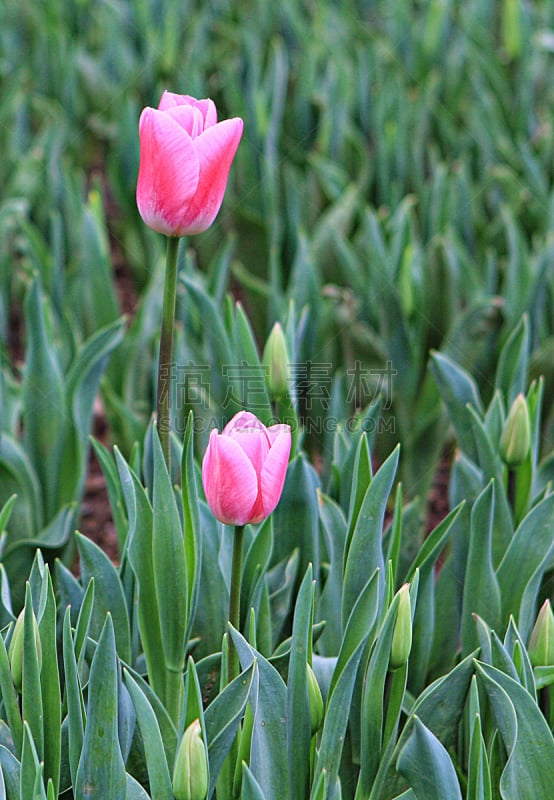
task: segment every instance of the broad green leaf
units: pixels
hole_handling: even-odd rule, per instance
[[[65,704],[67,708],[68,745],[69,763],[72,785],[76,784],[77,770],[84,740],[85,712],[83,697],[79,677],[70,622],[70,610],[68,606],[65,613],[63,624],[63,657],[65,680]]]
[[[327,552],[328,570],[322,592],[316,610],[316,619],[325,621],[325,626],[322,635],[318,641],[318,652],[322,655],[333,655],[339,652],[342,639],[342,622],[341,613],[343,584],[342,577],[342,558],[344,551],[347,530],[346,521],[340,507],[329,497],[318,491],[320,521]]]
[[[101,630],[105,623],[105,615],[109,611],[113,622],[118,652],[121,658],[128,663],[131,659],[131,651],[129,618],[121,581],[116,569],[106,554],[89,538],[77,533],[76,535],[80,558],[81,572],[81,579],[85,586],[94,577],[95,592],[94,597],[94,607],[91,628],[91,634],[94,638],[98,638]]]
[[[446,750],[440,742],[418,717],[414,715],[409,736],[400,752],[397,763],[398,770],[409,782],[417,796],[429,800],[463,800],[455,768]]]
[[[464,584],[461,628],[463,653],[466,654],[477,647],[477,637],[472,614],[477,614],[484,618],[493,629],[499,627],[501,612],[501,597],[497,579],[492,562],[492,542],[494,517],[495,485],[491,481],[477,499],[472,509],[469,537],[469,549]]]
[[[249,768],[245,763],[243,763],[242,776],[242,790],[240,796],[242,800],[265,800],[265,797],[259,784],[256,780]]]
[[[193,621],[198,597],[201,573],[202,545],[198,496],[196,481],[196,472],[194,460],[194,419],[191,411],[188,418],[183,445],[181,472],[181,494],[183,514],[183,530],[186,561],[187,581],[186,585],[188,608],[188,632]]]
[[[219,693],[206,710],[204,720],[210,769],[210,785],[208,796],[212,795],[219,774],[236,736],[240,722],[243,716],[257,670],[257,666],[253,658],[248,667]]]
[[[383,524],[386,507],[396,472],[400,450],[396,448],[374,476],[366,492],[359,511],[348,549],[344,555],[344,580],[342,604],[342,617],[344,626],[367,579],[367,575],[379,569],[379,594],[381,599],[384,587],[384,561],[382,545]]]
[[[309,793],[310,777],[309,771],[310,761],[311,726],[310,706],[308,688],[307,666],[310,660],[313,611],[313,586],[312,569],[308,568],[298,592],[294,614],[287,688],[287,734],[291,800],[304,800]]]
[[[250,768],[265,795],[269,798],[279,797],[288,800],[290,796],[288,762],[287,735],[287,691],[284,682],[273,666],[235,630],[231,628],[231,634],[238,653],[242,668],[247,669],[256,659],[258,668],[253,680],[250,701],[254,718],[251,745]]]
[[[519,322],[513,329],[503,346],[498,360],[495,379],[495,387],[500,389],[505,399],[508,410],[509,409],[517,395],[525,392],[527,381],[528,357],[530,343],[529,336],[529,328],[527,315],[524,315]]]
[[[496,724],[500,731],[508,757],[500,782],[500,789],[503,797],[516,798],[520,800],[549,800],[552,794],[551,768],[554,758],[554,739],[546,721],[540,710],[526,690],[516,681],[490,665],[477,663],[477,673],[481,683],[486,690]]]
[[[47,322],[50,305],[43,295],[37,278],[32,283],[26,298],[25,311],[28,333],[28,339],[23,386],[24,436],[25,449],[31,458],[34,469],[39,479],[46,519],[50,520],[58,509],[58,494],[64,444],[66,439],[68,409],[63,375],[59,360]]]
[[[520,611],[526,588],[533,579],[535,585],[532,600],[534,601],[539,588],[540,576],[545,568],[552,549],[552,516],[554,512],[554,495],[550,495],[537,504],[522,521],[515,532],[497,571],[497,575],[502,597],[502,618],[506,625],[511,614],[518,620],[518,627],[524,638],[529,634],[533,621],[528,612],[524,621],[520,617]]]
[[[87,716],[83,746],[76,777],[75,788],[75,796],[86,797],[90,800],[126,800],[126,781],[125,768],[119,745],[118,734],[118,668],[114,630],[111,618],[108,614],[100,636],[91,667],[88,689]]]
[[[479,412],[483,410],[478,388],[472,377],[457,364],[448,357],[438,352],[433,352],[431,356],[430,369],[437,382],[442,399],[446,406],[462,450],[473,461],[477,461],[477,453],[473,439],[467,408],[468,404]]]
[[[160,731],[155,714],[148,700],[138,685],[126,670],[124,676],[126,685],[131,695],[136,710],[138,722],[144,743],[146,762],[148,773],[151,800],[163,800],[172,796],[172,786],[170,772],[167,762]]]
[[[183,669],[185,650],[185,634],[188,622],[187,579],[187,571],[185,547],[182,526],[173,490],[165,463],[157,430],[153,430],[154,467],[153,508],[153,559],[155,588],[161,626],[161,635],[166,667],[171,671],[179,672]]]
[[[65,378],[66,394],[68,407],[71,411],[71,419],[65,426],[65,440],[61,463],[61,472],[59,478],[58,503],[62,504],[78,499],[81,493],[85,476],[88,447],[88,437],[90,432],[94,401],[97,394],[101,376],[105,368],[109,355],[122,340],[124,332],[124,320],[122,319],[96,332],[80,349]]]
[[[4,638],[0,635],[0,694],[2,699],[7,720],[9,726],[15,749],[15,753],[20,759],[21,753],[23,730],[23,725],[18,700],[18,696],[13,684],[7,650],[4,642]]]
[[[28,725],[29,735],[37,752],[39,761],[44,760],[44,742],[43,709],[42,695],[40,681],[41,659],[38,652],[35,634],[36,621],[34,617],[30,586],[27,582],[24,618],[24,626],[22,698],[22,714],[24,725]],[[34,784],[34,775],[32,785]]]
[[[152,551],[153,519],[152,507],[144,488],[117,448],[115,448],[115,457],[126,507],[129,524],[127,543],[127,553],[136,579],[138,591],[138,624],[150,682],[159,697],[165,698],[165,666],[158,604],[156,595]]]
[[[21,800],[20,788],[21,776],[21,764],[10,751],[4,745],[0,745],[0,763],[5,783],[7,795],[7,800]]]
[[[41,617],[39,621],[39,629],[42,651],[42,665],[40,675],[43,717],[44,739],[44,775],[46,783],[51,779],[57,796],[59,786],[61,743],[61,707],[60,676],[58,664],[57,645],[56,604],[53,587],[49,570],[44,568],[43,579],[46,585],[46,603]]]

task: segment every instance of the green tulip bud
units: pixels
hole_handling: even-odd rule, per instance
[[[197,718],[188,726],[183,735],[176,755],[173,776],[173,792],[176,800],[205,800],[208,792],[209,781],[208,774],[208,765],[205,747],[202,739],[200,722]]]
[[[324,718],[324,706],[321,691],[316,677],[310,665],[307,664],[308,691],[310,712],[311,729],[312,737],[320,729],[323,724]]]
[[[276,321],[267,341],[263,353],[262,362],[267,371],[266,380],[269,393],[272,400],[276,400],[286,395],[289,389],[290,375],[290,367],[286,340],[280,323]]]
[[[404,584],[400,589],[398,593],[399,600],[396,620],[392,639],[389,666],[392,671],[403,666],[407,663],[410,654],[412,643],[412,629],[411,606],[409,588],[409,584]]]
[[[531,438],[529,415],[525,398],[521,392],[515,399],[511,407],[502,432],[499,445],[500,454],[507,467],[514,468],[523,463],[527,456],[530,448]]]
[[[542,606],[537,617],[535,624],[531,633],[528,648],[528,653],[531,664],[535,667],[550,666],[554,666],[554,616],[551,606],[550,601],[546,600]]]
[[[17,692],[21,693],[22,687],[23,667],[24,645],[24,625],[25,609],[23,609],[18,616],[12,635],[8,651],[8,655],[13,683]],[[39,666],[40,668],[42,661],[42,651],[39,631],[37,622],[34,614],[31,610],[33,624],[35,644]]]

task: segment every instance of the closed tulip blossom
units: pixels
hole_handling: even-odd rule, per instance
[[[291,435],[290,426],[283,424],[267,427],[252,413],[243,411],[236,414],[220,434],[216,429],[212,430],[202,466],[202,480],[207,501],[214,516],[223,523],[239,526],[262,521],[274,510],[282,493],[291,446]]]
[[[148,107],[143,110],[139,121],[140,161],[137,188],[137,203],[139,211],[146,225],[158,232],[170,236],[179,237],[203,232],[211,225],[221,206],[231,165],[240,141],[244,122],[238,117],[217,123],[217,113],[213,100],[195,98],[166,91],[162,95],[158,109]]]

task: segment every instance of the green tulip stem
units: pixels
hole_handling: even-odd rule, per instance
[[[157,425],[162,449],[168,470],[171,476],[170,453],[171,405],[171,381],[173,350],[173,333],[175,316],[178,252],[180,241],[179,237],[167,237],[167,248],[162,318],[159,354],[157,390]]]
[[[240,630],[240,606],[242,575],[242,560],[244,533],[244,526],[236,525],[234,533],[230,591],[229,614],[229,621],[235,629]],[[231,682],[239,673],[239,663],[238,654],[230,637],[229,642],[228,682]]]

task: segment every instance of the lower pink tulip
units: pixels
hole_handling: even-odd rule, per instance
[[[282,494],[291,446],[291,427],[283,423],[267,427],[252,413],[243,411],[236,414],[220,433],[215,429],[211,432],[208,446],[202,463],[202,480],[207,501],[214,516],[223,523],[237,525],[260,522],[274,510]]]

